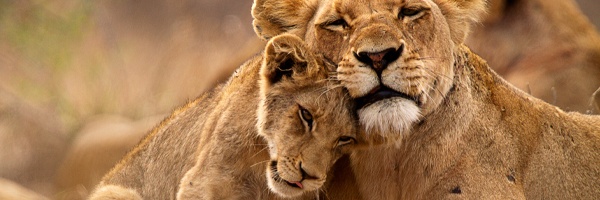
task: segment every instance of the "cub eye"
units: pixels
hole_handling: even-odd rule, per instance
[[[355,140],[354,138],[347,136],[343,136],[338,139],[337,146],[341,146],[349,144],[354,142]]]
[[[340,19],[334,21],[327,24],[327,26],[340,26],[344,29],[348,28],[348,24],[344,19],[340,18]]]
[[[299,114],[300,118],[308,125],[311,130],[312,128],[313,117],[312,115],[309,111],[301,107],[300,106]]]
[[[422,9],[416,8],[402,8],[400,12],[398,17],[401,19],[404,17],[409,17],[414,16],[418,14],[422,11]]]

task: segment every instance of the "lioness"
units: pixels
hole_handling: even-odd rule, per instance
[[[484,0],[326,0],[255,0],[253,13],[255,28],[259,36],[267,38],[286,32],[303,36],[311,48],[326,55],[326,59],[341,61],[337,71],[339,79],[357,101],[359,119],[367,134],[383,136],[399,144],[399,148],[384,146],[352,153],[350,160],[362,196],[372,199],[432,199],[455,198],[478,199],[594,199],[600,195],[600,117],[565,112],[531,96],[509,84],[492,71],[485,62],[463,45],[469,26],[484,10]]]
[[[324,185],[325,181],[332,177],[328,171],[340,157],[360,139],[355,132],[356,121],[351,107],[353,103],[341,87],[328,80],[329,72],[334,71],[336,67],[321,60],[308,51],[299,37],[291,35],[283,35],[273,38],[267,45],[264,56],[258,56],[241,67],[227,83],[198,99],[176,112],[159,126],[105,177],[90,199],[174,199],[178,189],[177,199],[276,199],[280,196],[312,199],[321,195],[343,199],[354,198],[356,194],[335,191],[346,188],[347,183]],[[324,191],[331,192],[338,195],[328,195]]]
[[[466,44],[487,61],[494,70],[511,83],[535,96],[569,111],[587,112],[600,114],[600,110],[593,110],[589,100],[592,94],[600,85],[600,36],[594,27],[579,9],[574,0],[489,0],[489,12],[483,19],[481,25],[474,27],[473,34],[469,35]]]

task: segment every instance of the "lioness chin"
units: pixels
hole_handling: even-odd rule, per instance
[[[340,61],[337,77],[356,101],[359,119],[368,137],[384,138],[397,146],[380,146],[352,153],[350,160],[362,196],[372,199],[444,199],[451,198],[474,199],[593,199],[600,195],[600,117],[564,112],[513,87],[491,70],[485,62],[463,45],[469,26],[481,13],[485,6],[484,0],[383,0],[371,1],[339,0],[305,1],[279,0],[256,0],[253,12],[255,28],[259,36],[267,38],[286,32],[303,36],[311,49],[324,54],[325,58],[336,62]]]
[[[104,178],[90,199],[277,199],[281,198],[304,199],[315,199],[321,197],[350,199],[358,197],[357,193],[340,191],[356,191],[351,180],[328,184],[336,172],[329,171],[343,155],[352,149],[361,138],[355,132],[356,117],[352,111],[353,102],[336,81],[329,79],[329,73],[335,70],[335,66],[326,62],[309,52],[300,38],[292,35],[281,35],[269,40],[264,55],[253,59],[241,67],[227,83],[177,111],[159,126]]]

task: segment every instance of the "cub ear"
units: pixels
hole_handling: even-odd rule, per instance
[[[318,4],[318,0],[254,0],[252,8],[253,26],[255,31],[258,36],[266,40],[278,35],[286,32],[300,36],[306,32],[307,25],[315,13]]]
[[[478,22],[482,16],[486,11],[486,0],[436,0],[440,9],[446,18],[451,32],[451,36],[453,40],[456,44],[460,44],[464,42],[468,34],[469,34],[471,25]]]
[[[313,55],[307,49],[303,41],[298,36],[287,34],[276,36],[268,42],[266,47],[261,70],[261,74],[264,84],[271,85],[286,80],[295,80],[311,76],[318,71]]]

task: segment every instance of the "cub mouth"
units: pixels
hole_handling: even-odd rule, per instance
[[[302,185],[301,181],[291,182],[284,179],[280,177],[278,172],[277,169],[277,161],[271,161],[270,167],[272,172],[272,178],[277,182],[283,182],[287,184],[289,186],[293,188],[302,189],[304,188],[303,183]],[[303,175],[304,177],[304,174]]]
[[[385,86],[380,86],[376,87],[370,92],[366,95],[355,100],[359,109],[361,109],[379,101],[391,98],[398,97],[407,99],[413,101],[418,105],[421,105],[417,97],[414,97],[409,95],[405,93],[399,92]]]

